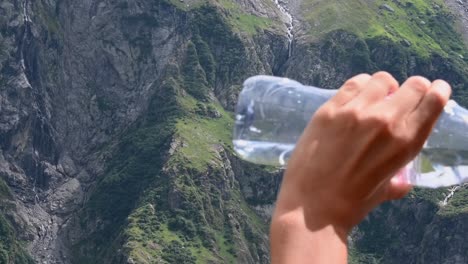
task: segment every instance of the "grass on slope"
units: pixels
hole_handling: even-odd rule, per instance
[[[186,96],[178,99],[183,108],[190,114],[178,119],[176,123],[176,130],[175,135],[180,140],[182,145],[180,149],[171,159],[168,163],[178,163],[183,162],[187,165],[199,171],[205,170],[207,166],[214,161],[222,162],[216,155],[216,150],[217,146],[223,146],[231,148],[233,118],[222,107],[214,103],[203,103],[197,102],[192,96]],[[206,108],[209,111],[218,112],[221,116],[217,118],[203,117],[198,114]]]
[[[228,19],[231,25],[235,28],[250,35],[254,35],[256,32],[267,29],[274,30],[280,30],[282,26],[282,23],[274,20],[267,17],[261,17],[246,13],[239,5],[239,4],[232,0],[214,0],[215,5],[216,5],[225,11],[228,15]],[[270,8],[277,8],[273,6],[273,0],[263,0],[263,4],[264,4]]]
[[[392,1],[378,0],[374,1],[364,0],[337,0],[333,1],[321,0],[306,0],[302,7],[303,15],[310,24],[309,35],[314,38],[318,38],[331,31],[339,29],[344,29],[352,32],[363,38],[371,38],[379,36],[385,36],[396,42],[403,42],[407,45],[410,44],[412,49],[422,56],[427,56],[432,52],[448,55],[454,52],[465,53],[465,49],[459,36],[452,27],[453,19],[445,7],[442,0],[411,0]],[[383,5],[389,6],[393,11],[387,10]]]
[[[178,170],[177,175],[167,176],[176,178],[170,180],[169,187],[163,187],[160,182],[156,188],[149,188],[142,198],[139,204],[127,220],[128,224],[124,232],[128,254],[131,258],[139,263],[150,263],[156,260],[169,263],[201,263],[218,262],[222,260],[226,263],[236,263],[233,234],[229,225],[227,216],[218,211],[223,208],[235,215],[244,215],[238,219],[247,217],[250,223],[248,235],[241,235],[246,240],[255,239],[256,235],[250,232],[267,231],[265,226],[237,191],[231,191],[230,198],[221,198],[221,193],[216,193],[216,186],[209,187],[211,180],[200,185],[200,177],[209,173],[214,180],[221,173],[216,170],[222,170],[223,160],[218,155],[219,151],[218,147],[232,149],[231,141],[233,118],[217,102],[203,103],[189,95],[177,96],[177,103],[184,114],[175,119],[174,142],[180,142],[166,163],[166,167],[173,167]],[[166,202],[164,197],[168,190],[156,190],[160,188],[170,188],[180,195],[179,201],[180,205],[175,211],[164,206]],[[212,190],[207,193],[206,188]]]
[[[270,29],[270,30],[275,29],[276,30],[281,29],[282,23],[267,17],[262,17],[250,14],[245,10],[234,0],[168,0],[171,4],[184,11],[189,11],[200,7],[207,4],[213,5],[222,10],[231,26],[238,31],[250,35],[255,35],[259,31]],[[271,0],[264,0],[263,4],[272,7],[273,3]]]
[[[107,162],[106,172],[97,185],[83,211],[80,223],[84,229],[91,229],[90,234],[74,246],[75,258],[84,263],[99,263],[105,260],[115,261],[119,256],[112,255],[116,246],[123,241],[124,256],[129,256],[138,263],[153,263],[157,261],[165,263],[201,263],[227,261],[235,259],[234,243],[244,239],[232,239],[233,226],[230,222],[229,213],[250,228],[245,239],[258,240],[261,231],[247,223],[253,212],[246,213],[237,206],[245,200],[232,200],[232,194],[238,187],[231,175],[227,175],[221,155],[225,152],[232,152],[231,139],[233,118],[215,101],[210,99],[210,85],[214,79],[214,69],[232,69],[241,60],[243,47],[237,35],[227,23],[226,14],[212,6],[204,6],[198,9],[187,11],[193,15],[192,42],[188,45],[186,58],[182,65],[193,65],[197,71],[190,71],[177,65],[168,66],[164,80],[155,87],[158,91],[150,101],[147,113],[120,139],[113,155]],[[230,71],[218,71],[218,80],[229,79]],[[221,46],[222,58],[216,62],[210,49],[219,51]],[[92,219],[100,219],[103,228],[96,229],[91,226]],[[193,91],[193,84],[199,84],[203,90]]]

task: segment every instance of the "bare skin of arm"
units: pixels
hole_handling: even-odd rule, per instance
[[[291,263],[347,263],[347,237],[352,228],[364,219],[369,212],[384,201],[402,198],[409,192],[411,186],[392,178],[402,167],[415,157],[422,147],[450,96],[451,88],[446,82],[439,80],[432,82],[422,77],[411,77],[400,87],[397,81],[388,73],[380,72],[373,75],[361,74],[347,81],[336,95],[319,109],[305,130],[288,164],[273,217],[270,232],[271,256],[273,264]]]

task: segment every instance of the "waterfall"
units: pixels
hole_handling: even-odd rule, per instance
[[[449,193],[449,194],[445,196],[444,200],[440,202],[441,207],[442,206],[446,206],[450,200],[454,196],[456,191],[463,187],[468,186],[468,183],[465,183],[465,184],[452,187],[448,189]]]
[[[27,41],[27,39],[29,32],[29,23],[32,23],[32,21],[28,14],[27,9],[28,2],[29,1],[25,0],[22,3],[23,14],[24,28],[23,33],[22,40],[20,44],[21,65],[23,70],[26,70],[24,54],[24,46]]]
[[[28,40],[30,36],[31,32],[30,25],[31,27],[32,21],[28,13],[28,0],[24,0],[22,3],[23,16],[24,28],[23,32],[22,39],[19,45],[20,47],[20,61],[22,69],[24,73],[23,75],[26,81],[31,88],[31,86],[30,81],[29,81],[27,73],[28,68],[27,70],[25,59],[25,50],[27,47]],[[37,177],[34,178],[33,186],[32,190],[34,194],[35,203],[39,203],[39,198],[38,193],[36,188],[37,182]],[[37,151],[33,149],[33,155],[37,156],[39,155]]]
[[[287,30],[288,46],[288,58],[291,56],[292,52],[292,46],[294,38],[294,34],[293,32],[294,28],[293,21],[293,17],[291,13],[289,11],[286,5],[287,4],[282,1],[278,0],[274,0],[274,2],[282,14],[287,18],[286,25]]]

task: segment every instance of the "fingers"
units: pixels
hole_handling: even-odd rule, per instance
[[[388,100],[398,99],[401,104],[395,105],[397,102],[388,102],[394,105],[398,112],[399,111],[406,123],[403,128],[409,136],[410,141],[407,142],[410,149],[417,147],[421,147],[429,135],[433,126],[450,97],[451,93],[450,85],[444,81],[440,80],[429,83],[429,87],[426,87],[427,83],[425,78],[416,77],[406,82],[406,87],[402,87],[394,97]],[[412,186],[404,181],[404,177],[397,177],[393,177],[384,184],[375,194],[373,200],[378,203],[389,200],[401,199],[411,190]],[[405,100],[401,97],[402,94],[412,98]],[[402,170],[398,173],[401,176]],[[404,94],[403,89],[407,89]],[[405,156],[402,152],[401,157]],[[401,110],[402,107],[407,110]]]
[[[412,187],[411,185],[405,182],[401,181],[397,178],[393,177],[387,185],[386,188],[384,199],[384,201],[401,199],[405,196],[411,191]]]
[[[365,85],[371,78],[372,77],[368,74],[360,74],[350,79],[339,89],[337,94],[329,101],[332,104],[336,106],[341,106],[347,103],[351,100],[358,95]]]
[[[395,109],[396,113],[395,113],[398,117],[402,118],[412,112],[419,104],[431,86],[431,82],[425,78],[417,76],[408,79],[394,95],[385,102],[384,107],[389,107],[389,109]]]
[[[451,88],[449,84],[444,81],[440,80],[435,80],[432,84],[430,88],[427,92],[422,99],[420,103],[410,114],[407,119],[409,123],[414,124],[420,124],[424,127],[429,126],[430,128],[434,124],[450,97],[451,93]]]
[[[353,100],[348,103],[349,106],[361,108],[367,106],[372,103],[377,102],[383,99],[390,94],[394,93],[398,90],[399,84],[394,77],[390,74],[386,72],[378,72],[373,74],[366,84],[366,89],[363,89]]]
[[[370,203],[376,206],[384,202],[394,200],[402,199],[411,191],[412,187],[411,185],[407,183],[397,176],[385,181],[369,198]]]

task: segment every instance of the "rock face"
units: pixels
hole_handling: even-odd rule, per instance
[[[444,205],[440,202],[449,192],[444,190],[432,191],[429,196],[425,190],[416,190],[402,201],[385,204],[371,214],[360,226],[352,236],[353,247],[358,248],[363,253],[367,260],[374,260],[380,263],[464,263],[468,260],[465,253],[466,247],[464,235],[466,231],[466,200],[466,186],[459,189],[455,197],[448,205]],[[364,256],[360,256],[355,259],[360,259]]]
[[[180,148],[189,147],[187,142],[178,143],[172,122],[177,122],[174,118],[163,120],[171,113],[164,108],[163,100],[194,100],[192,96],[197,96],[203,113],[195,112],[211,120],[227,118],[213,103],[218,100],[231,110],[235,100],[235,91],[229,91],[244,78],[257,72],[271,73],[287,51],[287,40],[280,28],[256,39],[250,37],[244,42],[230,29],[219,11],[209,6],[192,10],[189,3],[183,8],[165,1],[110,2],[94,1],[77,2],[65,1],[20,1],[5,1],[0,5],[1,21],[0,49],[1,77],[1,144],[0,165],[2,177],[14,194],[10,203],[15,206],[5,214],[15,228],[18,239],[26,241],[28,250],[37,262],[58,263],[71,263],[74,255],[79,258],[92,246],[96,246],[95,256],[90,255],[92,262],[130,259],[131,241],[126,244],[118,257],[110,257],[110,247],[114,241],[103,244],[87,234],[99,233],[101,228],[121,247],[126,241],[118,229],[124,229],[128,225],[127,218],[135,208],[146,187],[153,180],[144,179],[128,187],[135,188],[119,199],[128,199],[128,204],[116,209],[121,215],[113,219],[90,210],[101,187],[100,182],[110,174],[118,152],[126,152],[122,143],[131,130],[138,131],[139,127],[169,130],[150,155],[159,157],[152,166],[166,177],[175,180],[185,173],[202,178],[201,184],[207,188],[213,185],[221,195],[216,214],[200,225],[232,226],[232,242],[238,246],[230,252],[215,248],[205,257],[220,261],[235,254],[243,263],[264,262],[268,260],[265,234],[253,251],[244,238],[244,229],[249,227],[251,239],[259,237],[260,226],[253,227],[237,208],[222,211],[223,200],[229,199],[238,188],[223,144],[213,150],[203,149],[214,153],[220,160],[196,173],[178,165],[164,165]],[[168,212],[174,215],[182,209],[186,193],[171,182],[167,196]],[[278,18],[278,11],[267,5],[263,14]],[[202,93],[190,89],[190,84],[202,85],[208,89]],[[222,237],[211,237],[206,244],[212,248]],[[107,208],[120,200],[109,194]],[[190,61],[190,44],[195,48],[195,61]],[[161,241],[155,248],[170,247],[169,241]],[[198,71],[184,68],[184,62],[194,64]],[[79,222],[82,216],[90,217],[88,223]],[[192,112],[179,104],[180,112]],[[163,142],[172,138],[171,148]],[[111,226],[110,220],[118,222],[118,226]],[[241,12],[243,4],[235,7]],[[204,232],[197,226],[195,232]],[[162,258],[171,261],[171,255]],[[184,225],[176,222],[173,226]],[[237,194],[236,199],[244,199]],[[188,86],[184,89],[175,86]]]
[[[465,0],[446,0],[445,2],[455,15],[456,16],[458,21],[457,26],[459,31],[462,35],[466,43],[467,41],[468,43],[468,2]]]
[[[381,35],[310,20],[305,12],[337,5],[332,10],[339,10],[340,1],[291,1],[287,3],[266,0],[244,1],[161,0],[153,1],[47,1],[9,0],[0,3],[0,205],[0,263],[224,263],[269,263],[267,224],[281,180],[281,171],[247,164],[236,158],[230,142],[233,120],[229,110],[233,110],[242,81],[251,75],[262,74],[284,75],[309,84],[333,88],[339,87],[345,79],[356,73],[388,70],[401,80],[413,74],[422,74],[433,78],[442,77],[452,82],[457,100],[466,104],[467,70],[462,41],[453,34],[452,22],[443,20],[445,9],[439,6],[414,6],[397,1],[386,3],[397,15],[406,10],[419,19],[404,22],[427,20],[429,25],[418,25],[418,30],[401,36],[388,14],[379,14],[379,7],[368,2],[369,12],[387,20]],[[466,243],[461,242],[466,235],[466,189],[460,189],[442,209],[437,203],[444,199],[441,191],[416,193],[407,201],[382,207],[366,221],[353,238],[354,259],[383,259],[389,263],[410,259],[414,263],[466,263]],[[398,246],[386,248],[389,243],[408,246],[408,251],[397,251]],[[392,226],[385,237],[381,239],[382,229]],[[284,11],[292,15],[293,27]],[[417,224],[404,226],[408,219]],[[350,6],[361,1],[349,0]],[[442,248],[444,241],[453,241]]]

